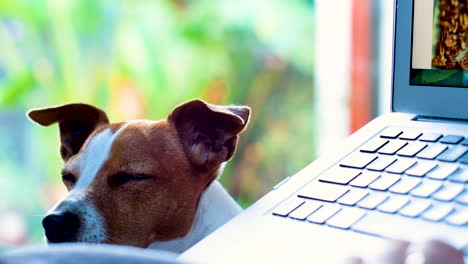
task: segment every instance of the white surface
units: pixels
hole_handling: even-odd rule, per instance
[[[415,0],[414,5],[414,15],[413,38],[413,47],[412,51],[413,53],[412,68],[417,69],[432,69],[432,56],[433,23],[433,15],[434,0]]]
[[[323,0],[321,1],[316,1],[316,48],[315,52],[316,64],[314,104],[317,107],[314,110],[317,116],[315,126],[317,132],[315,136],[316,140],[318,153],[322,153],[325,150],[335,145],[339,141],[343,140],[349,133],[349,111],[348,107],[350,84],[351,24],[351,0]]]
[[[392,80],[393,58],[392,60],[393,52],[393,27],[394,19],[393,15],[394,5],[394,1],[388,0],[380,0],[380,10],[377,10],[380,20],[379,27],[377,30],[378,38],[380,39],[377,51],[379,54],[379,61],[377,67],[378,72],[376,75],[378,79],[377,87],[378,91],[378,100],[377,115],[391,112],[391,98]]]

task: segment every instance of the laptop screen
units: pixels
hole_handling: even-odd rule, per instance
[[[414,0],[415,3],[413,12],[412,53],[410,75],[410,85],[427,86],[460,87],[468,87],[468,0]]]
[[[393,56],[392,111],[413,114],[435,118],[444,118],[468,120],[468,89],[463,89],[468,87],[468,47],[467,43],[468,25],[468,0],[396,0],[395,5],[394,43]]]

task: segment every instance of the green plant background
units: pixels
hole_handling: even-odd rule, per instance
[[[71,102],[84,102],[96,105],[105,110],[112,121],[142,118],[155,120],[165,118],[172,108],[188,99],[201,98],[215,104],[243,104],[251,106],[253,113],[249,128],[241,137],[236,155],[226,167],[221,179],[222,183],[243,207],[247,207],[283,178],[293,174],[315,158],[313,97],[314,3],[309,0],[117,0],[0,0],[0,137],[0,244],[11,246],[42,242],[41,216],[66,192],[59,178],[62,163],[58,153],[58,130],[56,126],[44,128],[32,124],[23,116],[28,109]]]

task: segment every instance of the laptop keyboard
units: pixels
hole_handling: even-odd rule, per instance
[[[274,208],[271,214],[297,221],[305,221],[315,224],[323,224],[342,229],[349,229],[359,232],[379,236],[403,238],[406,233],[429,232],[434,229],[434,223],[440,232],[467,232],[468,220],[468,138],[458,135],[446,135],[438,133],[396,128],[390,127],[381,132],[302,189],[295,195]]]

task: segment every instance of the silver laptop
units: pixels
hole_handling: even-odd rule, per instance
[[[378,117],[347,139],[340,148],[329,152],[292,177],[286,179],[243,213],[183,254],[181,259],[203,263],[341,263],[344,257],[352,255],[370,256],[380,250],[387,239],[403,239],[413,241],[436,238],[446,241],[468,253],[468,21],[461,17],[468,14],[468,5],[451,5],[447,0],[397,0],[395,6],[392,108],[392,113]]]

